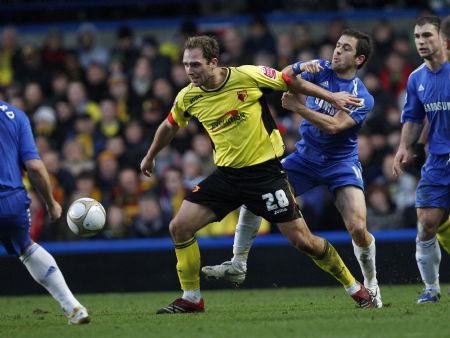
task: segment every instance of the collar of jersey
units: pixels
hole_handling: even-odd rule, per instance
[[[225,85],[228,81],[230,77],[231,71],[232,70],[228,67],[220,67],[226,69],[227,71],[228,72],[226,77],[222,84],[220,84],[217,88],[211,89],[207,89],[202,86],[199,87],[202,91],[207,92],[213,92],[221,90]]]

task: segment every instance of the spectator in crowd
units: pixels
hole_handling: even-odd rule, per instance
[[[87,114],[96,122],[100,120],[101,114],[99,105],[95,102],[90,100],[86,91],[86,87],[82,82],[78,81],[74,81],[69,83],[67,90],[67,95],[68,101],[72,108],[76,113],[78,115]]]
[[[95,26],[91,23],[83,23],[78,30],[78,52],[80,63],[84,70],[86,70],[90,64],[94,62],[99,64],[106,68],[108,66],[109,58],[109,54],[107,50],[102,46],[98,45],[97,30]]]
[[[50,150],[41,156],[44,163],[50,175],[54,176],[57,182],[54,186],[58,186],[61,187],[64,193],[64,200],[62,205],[69,205],[70,201],[69,197],[72,195],[75,189],[75,180],[71,173],[62,167],[59,153],[53,150]]]
[[[276,56],[277,58],[276,49],[276,42],[274,37],[269,28],[268,24],[262,16],[255,16],[250,23],[248,29],[248,35],[246,39],[244,44],[245,50],[250,51],[255,55],[261,52]]]
[[[222,37],[223,49],[221,55],[221,59],[223,64],[227,66],[238,66],[244,64],[250,64],[251,62],[249,55],[244,48],[244,42],[241,34],[235,27],[229,27],[225,29]],[[184,70],[183,68],[183,73],[186,74]]]
[[[160,201],[163,212],[170,216],[171,220],[177,212],[179,210],[188,190],[184,183],[182,170],[179,167],[171,166],[164,171],[163,178],[163,183],[158,195],[160,196]]]
[[[115,205],[111,205],[107,210],[106,224],[105,229],[98,235],[106,239],[123,239],[129,237],[129,231],[130,231],[129,227],[125,221],[125,213],[124,209],[120,206]]]
[[[140,56],[146,58],[149,62],[153,72],[155,78],[170,78],[171,67],[172,63],[170,58],[166,56],[160,54],[159,49],[159,44],[156,38],[150,36],[146,36],[142,41],[140,52]]]
[[[144,192],[140,184],[140,181],[137,173],[134,168],[124,168],[119,171],[119,176],[118,184],[113,190],[114,204],[121,207],[124,212],[124,218],[123,222],[128,228],[131,224],[134,217],[138,214],[139,210],[139,200]]]
[[[61,72],[64,68],[64,63],[66,56],[67,51],[64,45],[64,35],[60,28],[55,27],[50,28],[46,37],[43,43],[42,52],[41,50],[42,58],[42,64],[44,69],[49,73]]]
[[[15,27],[11,26],[5,26],[1,32],[0,41],[0,86],[8,86],[13,82],[15,69],[20,68],[21,59],[20,54],[21,54],[19,45],[18,44],[18,36]]]
[[[85,197],[92,198],[98,201],[102,200],[101,192],[97,186],[96,188],[96,183],[94,173],[91,171],[82,171],[76,178],[75,184],[76,188],[72,194],[70,199],[70,203],[80,198]]]
[[[387,188],[381,184],[372,184],[367,191],[367,226],[370,231],[375,231],[402,228],[403,226],[403,215],[400,209],[399,210],[393,201],[392,202],[391,196]]]
[[[88,94],[89,99],[97,103],[99,103],[103,99],[108,96],[109,90],[107,84],[107,75],[106,70],[102,64],[95,62],[93,62],[88,65],[86,72],[85,85],[86,92],[90,94]]]
[[[126,163],[138,163],[140,159],[144,157],[147,151],[149,145],[149,141],[146,137],[145,139],[143,129],[140,123],[135,120],[131,120],[126,126],[124,132],[124,137],[125,145],[127,150],[124,155]]]
[[[142,196],[139,200],[139,212],[133,219],[130,230],[130,237],[165,237],[169,236],[169,231],[168,224],[170,221],[170,217],[163,212],[160,205],[158,196],[148,193]]]
[[[184,178],[184,184],[187,189],[191,190],[207,176],[202,175],[202,171],[201,162],[199,156],[193,151],[189,150],[184,153],[182,160],[182,170]]]
[[[79,175],[83,170],[94,170],[94,161],[86,156],[84,147],[77,139],[71,139],[73,140],[68,140],[64,143],[62,151],[63,151],[63,168],[70,172],[71,175],[75,177]]]
[[[124,127],[123,123],[119,120],[118,115],[118,109],[116,101],[110,97],[106,97],[100,101],[101,119],[98,125],[98,128],[101,134],[103,134],[105,138],[109,138],[114,137],[118,135],[122,135]]]
[[[122,25],[117,29],[116,36],[116,42],[111,52],[111,58],[113,59],[120,60],[122,71],[126,73],[130,73],[132,68],[136,61],[139,56],[139,50],[136,48],[135,41],[134,31],[127,25]]]
[[[101,193],[102,198],[101,201],[105,208],[108,208],[114,201],[113,194],[114,186],[115,188],[118,184],[119,163],[114,155],[115,154],[108,150],[103,150],[97,158],[97,163],[96,168],[97,172],[96,181]]]

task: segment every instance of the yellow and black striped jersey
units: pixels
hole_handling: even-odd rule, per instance
[[[244,66],[227,68],[227,75],[225,81],[216,89],[208,90],[202,87],[196,87],[191,84],[182,89],[178,94],[171,112],[171,116],[178,126],[185,127],[191,117],[197,118],[207,131],[213,143],[214,151],[214,159],[217,166],[240,168],[255,165],[282,156],[284,152],[284,145],[282,139],[263,97],[263,91],[268,89],[282,91],[286,91],[290,78],[274,69],[268,67],[248,65]]]

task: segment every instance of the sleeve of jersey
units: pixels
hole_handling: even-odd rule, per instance
[[[236,68],[241,72],[246,74],[257,83],[258,87],[263,88],[268,88],[279,91],[286,91],[291,80],[289,76],[272,68],[264,66],[252,66],[248,65]]]
[[[410,77],[407,83],[407,90],[405,104],[402,113],[401,118],[401,122],[404,123],[408,121],[416,123],[422,124],[425,116],[425,112],[421,103],[418,97],[413,79]]]
[[[185,108],[182,99],[184,95],[180,92],[177,96],[175,100],[174,104],[168,116],[168,121],[173,125],[178,125],[179,127],[183,127],[187,126],[190,117],[186,117],[185,112]]]
[[[369,94],[364,95],[358,96],[358,97],[362,99],[363,99],[363,106],[361,107],[356,107],[355,109],[351,111],[350,115],[355,122],[359,125],[361,125],[364,121],[369,113],[373,110],[374,105],[374,101],[373,97]]]
[[[29,121],[27,117],[23,117],[20,121],[19,135],[20,141],[20,154],[22,162],[35,159],[40,159],[35,143],[31,127]]]
[[[319,75],[330,68],[330,62],[326,60],[320,59],[316,59],[318,60],[310,60],[312,61],[316,61],[325,69],[320,72],[315,74],[314,74],[307,72],[302,72],[301,74],[301,78],[309,82],[314,83],[318,83],[319,81],[318,82]]]

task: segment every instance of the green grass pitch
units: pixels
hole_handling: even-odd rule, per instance
[[[449,315],[450,311],[450,297],[447,293],[448,285],[442,285],[443,296],[440,303],[434,304],[416,305],[415,301],[421,291],[421,285],[383,286],[382,293],[385,307],[381,309],[358,309],[341,287],[282,289],[239,289],[203,292],[207,312],[199,314],[155,315],[155,309],[166,305],[181,294],[179,292],[92,294],[79,295],[80,300],[89,310],[93,320],[90,324],[82,326],[67,326],[67,320],[55,301],[49,296],[0,296],[0,337],[10,338],[17,337],[65,337],[154,337],[207,338],[256,337],[312,337],[349,338],[380,337],[387,338],[416,337],[439,338],[450,337]]]

